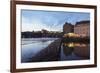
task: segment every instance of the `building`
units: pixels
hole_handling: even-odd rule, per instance
[[[66,22],[63,27],[63,33],[65,34],[74,32],[73,26],[74,27],[72,24]]]
[[[90,21],[86,20],[88,21],[81,21],[76,23],[74,27],[74,33],[77,34],[78,34],[82,37],[89,37],[90,35]]]

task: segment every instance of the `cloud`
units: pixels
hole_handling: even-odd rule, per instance
[[[82,13],[76,12],[62,12],[58,11],[60,12],[48,11],[40,11],[36,10],[38,11],[33,10],[32,12],[32,10],[28,11],[29,10],[26,10],[22,11],[22,31],[34,31],[32,30],[37,31],[39,31],[43,29],[45,29],[49,31],[62,31],[64,23],[67,22],[74,24],[78,21],[90,19],[90,17],[89,13],[84,13],[80,12]]]
[[[38,19],[33,17],[33,18],[30,19],[26,17],[22,16],[22,31],[34,31],[32,30],[37,31],[42,31],[40,30],[45,29],[49,31],[61,31],[61,27],[62,29],[61,25],[57,25],[58,23],[58,22],[55,18],[48,16],[50,17],[46,16],[48,17],[44,17],[44,19],[38,18]],[[43,17],[42,16],[42,18],[43,18]],[[54,21],[53,22],[53,20],[54,20]],[[52,23],[51,24],[51,22],[52,22]]]

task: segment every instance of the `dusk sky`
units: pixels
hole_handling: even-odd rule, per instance
[[[90,20],[90,14],[89,13],[75,12],[68,12],[56,11],[58,12],[54,11],[41,11],[37,10],[39,11],[33,10],[22,10],[21,13],[22,17],[21,15],[22,19],[22,31],[34,31],[32,30],[37,31],[42,31],[40,30],[45,29],[49,31],[62,31],[64,23],[66,22],[70,23],[74,25],[76,22],[84,20]]]

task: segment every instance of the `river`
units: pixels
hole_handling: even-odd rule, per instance
[[[36,57],[33,59],[40,58],[41,60],[41,57],[46,58],[49,58],[49,60],[47,59],[47,61],[53,61],[55,59],[51,58],[49,57],[51,56],[55,56],[54,58],[58,60],[56,61],[61,61],[76,60],[80,60],[89,59],[90,55],[90,45],[85,43],[62,43],[62,45],[58,45],[56,41],[56,44],[54,44],[54,40],[55,41],[59,38],[27,38],[27,39],[25,38],[23,39],[22,40],[21,46],[22,44],[21,53],[21,62],[31,62],[34,56]],[[41,51],[43,52],[45,53],[42,53],[38,58],[37,55],[39,55]],[[59,49],[60,48],[56,49],[56,47],[62,47]],[[46,61],[44,58],[42,61]],[[47,48],[47,46],[49,51],[48,53]],[[51,46],[50,44],[53,42],[53,43]],[[44,54],[48,56],[43,56]],[[60,43],[60,42],[61,41],[57,42]],[[58,54],[57,55],[57,56],[54,55]],[[49,44],[49,48],[48,46]],[[38,61],[37,59],[36,61]]]
[[[26,62],[31,60],[33,56],[34,56],[39,52],[45,48],[51,43],[55,40],[59,38],[23,38],[22,41],[21,46],[22,44],[21,53],[21,62]]]

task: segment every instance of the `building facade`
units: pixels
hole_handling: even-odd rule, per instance
[[[90,35],[90,21],[79,21],[81,22],[77,22],[74,27],[74,33],[78,34],[82,37],[89,37]]]
[[[72,24],[66,22],[63,27],[63,33],[65,34],[74,32],[73,26],[74,27]]]

